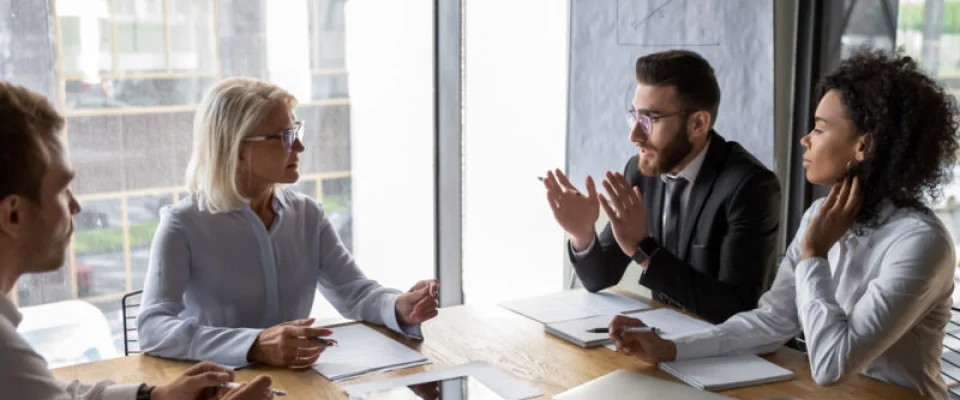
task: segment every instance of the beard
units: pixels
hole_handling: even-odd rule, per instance
[[[26,267],[25,271],[32,273],[41,273],[54,271],[62,267],[66,262],[66,250],[69,245],[73,230],[72,222],[56,224],[44,218],[38,213],[33,213],[30,220],[35,222],[25,232],[24,240],[19,247],[20,258]]]
[[[638,168],[643,175],[653,177],[669,172],[677,166],[693,149],[693,144],[690,140],[688,135],[686,121],[682,125],[675,134],[673,139],[661,149],[652,149],[645,146],[647,153],[653,152],[656,156],[656,160],[641,156],[638,162]]]

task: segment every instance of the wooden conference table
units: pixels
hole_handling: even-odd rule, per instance
[[[340,385],[372,381],[476,361],[484,361],[541,390],[545,399],[618,369],[632,370],[663,379],[679,381],[654,366],[605,348],[584,349],[545,333],[542,324],[495,305],[472,305],[443,308],[437,318],[424,324],[422,328],[426,341],[420,342],[410,341],[381,327],[375,328],[421,352],[434,362],[429,365],[368,376],[342,383],[329,382],[312,370],[296,371],[264,366],[255,366],[237,371],[236,381],[249,381],[259,374],[269,374],[273,379],[273,387],[287,391],[292,399],[346,399]],[[784,348],[765,358],[796,373],[796,380],[722,391],[722,395],[746,399],[764,399],[788,397],[799,399],[901,399],[922,398],[914,392],[858,374],[838,386],[820,387],[812,381],[808,362],[804,354]],[[52,372],[58,379],[90,381],[110,379],[120,383],[139,383],[162,384],[174,380],[193,363],[161,359],[144,355],[131,356],[56,369]],[[665,305],[651,301],[655,308]]]

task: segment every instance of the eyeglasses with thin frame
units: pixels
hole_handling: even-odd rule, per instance
[[[297,140],[303,141],[303,129],[304,121],[294,121],[294,127],[281,131],[281,133],[272,135],[268,135],[252,136],[244,138],[244,141],[255,142],[259,142],[271,140],[280,140],[282,143],[286,151],[292,151],[294,145]]]
[[[661,119],[689,113],[693,111],[687,110],[683,110],[668,114],[657,115],[653,116],[641,113],[635,109],[627,110],[626,120],[631,129],[639,123],[641,128],[646,134],[652,132],[653,124]]]

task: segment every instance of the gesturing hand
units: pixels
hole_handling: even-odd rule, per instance
[[[829,250],[851,227],[862,205],[862,197],[859,178],[855,177],[851,179],[846,179],[833,185],[828,195],[809,224],[804,235],[801,245],[803,259],[814,257],[825,258]]]
[[[421,323],[438,316],[438,294],[439,286],[436,279],[419,281],[410,290],[402,295],[397,299],[395,307],[397,315],[400,321],[406,324],[411,325]]]
[[[554,216],[559,225],[570,235],[575,249],[581,250],[586,247],[595,236],[594,226],[599,216],[599,207],[596,189],[592,177],[587,176],[585,183],[587,194],[583,194],[573,186],[560,169],[553,171],[548,171],[543,183],[546,189],[547,200],[551,207]]]
[[[648,236],[647,217],[643,200],[638,188],[631,186],[622,174],[607,172],[603,185],[610,198],[609,200],[601,194],[600,203],[609,217],[611,227],[614,237],[622,251],[629,256],[633,256],[636,252],[641,241]]]

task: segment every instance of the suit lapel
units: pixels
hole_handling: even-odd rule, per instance
[[[727,142],[715,132],[712,137],[706,154],[691,191],[686,210],[681,214],[682,228],[680,233],[678,250],[683,254],[676,255],[682,259],[686,259],[688,254],[689,246],[696,224],[702,212],[704,204],[710,193],[718,175],[720,164],[726,156]]]

